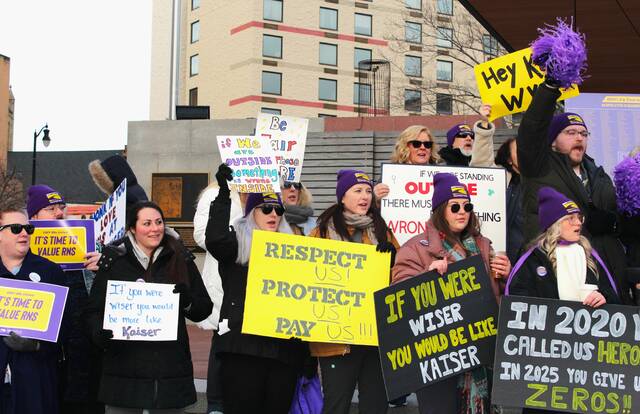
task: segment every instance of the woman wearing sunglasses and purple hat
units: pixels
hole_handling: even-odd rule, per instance
[[[494,255],[490,240],[481,235],[479,222],[473,211],[473,205],[465,186],[451,173],[439,173],[434,176],[434,191],[432,201],[432,213],[425,232],[412,238],[399,249],[392,275],[392,284],[434,270],[444,275],[449,264],[479,254],[482,258],[487,268],[500,278],[506,277],[512,267],[507,257],[502,255]],[[472,371],[436,383],[417,391],[420,414],[445,414],[467,412],[467,407],[474,406],[479,414],[490,412],[490,395],[486,385],[487,378],[491,378],[486,368],[481,367]],[[501,279],[490,278],[494,295],[499,300]]]
[[[215,177],[221,189],[210,207],[205,239],[207,250],[218,261],[224,294],[220,315],[220,321],[213,340],[216,344],[215,351],[220,360],[223,405],[225,413],[286,413],[290,408],[298,376],[308,355],[308,346],[298,340],[281,339],[240,333],[243,322],[246,286],[253,231],[259,230],[291,234],[291,229],[283,215],[285,210],[279,195],[274,193],[252,193],[248,195],[244,210],[244,215],[229,226],[231,206],[230,192],[227,181],[232,180],[233,172],[226,164],[221,164]]]
[[[312,207],[312,196],[309,190],[300,182],[283,181],[282,187],[282,199],[285,210],[284,217],[291,227],[294,234],[299,235],[308,235],[315,226],[316,222],[315,218],[313,217],[314,211]]]

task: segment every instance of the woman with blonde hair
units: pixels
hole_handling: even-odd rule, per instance
[[[438,147],[431,132],[426,126],[418,125],[414,125],[406,128],[397,138],[391,158],[391,163],[425,165],[430,165],[439,164],[441,160],[438,154]],[[389,185],[382,183],[377,183],[374,188],[374,193],[377,199],[383,198],[387,196],[389,192]]]

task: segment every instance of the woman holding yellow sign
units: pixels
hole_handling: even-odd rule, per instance
[[[321,369],[324,398],[323,413],[348,414],[356,384],[358,384],[360,413],[386,413],[388,406],[377,347],[331,343],[310,343],[311,354],[318,357]],[[318,220],[318,227],[309,235],[314,237],[377,245],[376,251],[391,253],[391,266],[393,266],[395,253],[398,243],[373,203],[373,184],[365,172],[353,170],[340,170],[338,174],[336,193],[338,202],[321,214]]]
[[[287,413],[291,405],[298,377],[308,352],[305,344],[298,340],[273,338],[242,333],[249,261],[254,230],[268,231],[292,234],[291,228],[283,216],[285,210],[279,195],[274,193],[252,193],[248,195],[244,211],[244,216],[234,222],[230,229],[229,222],[231,207],[230,192],[227,181],[231,180],[233,172],[226,164],[221,164],[216,175],[220,189],[218,196],[211,204],[205,237],[207,250],[218,261],[224,294],[220,315],[220,321],[214,338],[216,354],[220,357],[223,406],[225,414],[263,413],[272,414]]]

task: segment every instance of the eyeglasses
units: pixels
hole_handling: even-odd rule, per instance
[[[427,141],[413,140],[408,142],[413,148],[418,149],[423,146],[427,149],[431,149],[433,146],[433,142],[431,141]]]
[[[464,139],[468,137],[469,137],[473,140],[474,139],[474,135],[470,133],[460,133],[456,135],[455,138],[460,138]]]
[[[585,219],[584,215],[575,213],[567,216],[566,216],[565,220],[571,223],[584,224]]]
[[[298,182],[293,182],[285,181],[283,184],[283,188],[286,189],[288,189],[292,187],[297,190],[301,190],[302,186],[302,184]]]
[[[20,234],[22,232],[23,228],[29,236],[30,235],[34,233],[35,228],[33,225],[29,224],[6,224],[8,225],[4,225],[0,226],[0,231],[4,230],[6,228],[10,228],[11,232],[16,235]]]
[[[452,213],[457,213],[459,212],[462,207],[464,211],[464,212],[468,213],[473,211],[473,204],[469,203],[464,205],[462,205],[458,203],[454,203],[450,205],[450,209]]]
[[[57,210],[63,211],[67,208],[66,204],[60,203],[57,204],[55,204],[44,207],[42,210],[44,210],[48,212],[54,212]]]
[[[581,131],[573,129],[569,129],[571,130],[567,130],[563,131],[563,133],[571,137],[577,137],[575,136],[580,135],[584,138],[588,138],[590,136],[590,132],[586,130]]]
[[[283,207],[279,205],[261,205],[260,208],[263,214],[267,215],[271,214],[271,212],[275,210],[276,215],[281,216],[284,214],[284,207]]]

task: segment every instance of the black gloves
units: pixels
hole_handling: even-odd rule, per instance
[[[10,332],[9,336],[3,338],[4,343],[11,349],[18,352],[34,352],[40,350],[40,343],[36,340],[32,339],[24,338],[14,332]]]
[[[607,234],[614,234],[617,230],[617,215],[613,212],[597,208],[591,202],[587,212],[585,225],[587,229],[592,236],[597,236]]]
[[[180,308],[184,309],[188,308],[192,303],[193,299],[188,287],[185,283],[176,284],[173,293],[177,293],[180,294]]]
[[[224,163],[222,163],[219,167],[215,177],[219,186],[221,190],[224,189],[229,189],[227,182],[233,180],[233,170]]]
[[[110,339],[113,338],[113,331],[111,330],[99,329],[92,334],[92,339],[95,345],[102,349],[108,348],[107,347]]]
[[[384,253],[386,252],[390,252],[391,254],[391,261],[390,266],[394,266],[395,261],[396,249],[394,245],[391,242],[387,241],[382,241],[378,243],[376,247],[376,251]]]

